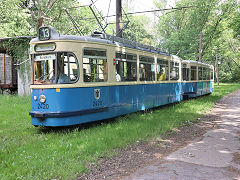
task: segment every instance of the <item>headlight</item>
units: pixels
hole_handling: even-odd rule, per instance
[[[40,95],[39,99],[40,103],[45,103],[46,102],[46,98],[45,95]]]

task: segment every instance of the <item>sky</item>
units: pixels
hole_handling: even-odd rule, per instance
[[[94,2],[96,1],[95,5],[96,5],[98,9],[103,11],[103,12],[107,14],[108,8],[110,2],[110,10],[111,14],[115,14],[116,4],[116,0],[94,0]],[[135,11],[139,11],[150,10],[155,7],[152,0],[132,0],[134,1],[133,6],[135,7],[134,10]],[[91,0],[79,0],[80,3],[85,4],[91,4]]]

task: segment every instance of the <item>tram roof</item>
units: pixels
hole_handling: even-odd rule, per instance
[[[200,65],[211,66],[211,65],[201,62],[190,60],[183,60],[182,63],[189,63],[196,64]]]
[[[172,56],[169,53],[162,50],[158,48],[156,48],[152,46],[146,45],[125,39],[110,35],[97,32],[96,32],[89,36],[68,35],[60,35],[53,27],[49,26],[49,27],[51,31],[51,38],[48,40],[73,40],[78,41],[93,42],[107,44],[113,45],[126,47],[134,49],[141,50],[145,51],[159,54],[168,56]],[[35,38],[30,41],[32,42],[36,42],[40,41],[38,36]]]
[[[204,65],[209,66],[208,64],[195,61],[187,60],[183,60],[179,57],[178,56],[169,54],[169,53],[158,48],[156,48],[152,46],[146,45],[122,38],[106,34],[99,32],[94,32],[92,35],[88,36],[68,35],[60,35],[52,26],[49,26],[40,28],[49,28],[51,32],[51,36],[49,40],[70,40],[77,41],[92,42],[106,44],[120,46],[135,49],[144,51],[154,53],[171,57],[173,57],[173,59],[182,61],[184,63],[192,63]],[[36,42],[40,41],[39,37],[37,37],[33,39],[32,38],[31,42]]]

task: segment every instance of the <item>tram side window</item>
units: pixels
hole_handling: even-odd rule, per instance
[[[95,49],[85,48],[83,51],[83,66],[84,82],[103,82],[107,81],[107,63],[106,50],[100,49]]]
[[[202,80],[209,80],[210,78],[210,69],[205,67],[202,67]],[[200,68],[200,70],[201,70],[201,69]]]
[[[66,75],[64,76],[68,76],[68,80],[66,81],[71,82],[75,82],[77,80],[78,76],[78,69],[75,56],[72,55],[74,54],[66,53],[62,53],[61,55],[63,59],[64,57],[64,63],[63,67],[64,67],[62,72]]]
[[[186,67],[186,64],[183,64],[182,73],[183,82],[184,81],[189,81],[189,68]]]
[[[140,75],[140,81],[154,81],[155,79],[155,68],[154,59],[153,57],[141,56],[140,57],[139,71]]]
[[[197,67],[195,66],[191,66],[191,80],[194,80],[192,81],[197,80]]]
[[[179,63],[177,62],[171,62],[170,65],[170,79],[173,80],[178,80],[179,78]]]
[[[199,80],[203,80],[203,69],[204,68],[200,67],[198,69],[198,78]]]
[[[157,79],[160,81],[164,81],[168,80],[168,73],[169,75],[168,70],[169,72],[168,67],[169,67],[168,64],[168,60],[164,60],[157,58]]]
[[[207,80],[210,80],[211,78],[210,70],[211,69],[207,68]]]
[[[137,56],[134,54],[124,53],[120,52],[116,52],[116,72],[120,77],[121,78],[116,78],[117,81],[136,81],[137,79]]]
[[[207,73],[206,68],[203,67],[202,70],[202,80],[206,80],[207,76]]]

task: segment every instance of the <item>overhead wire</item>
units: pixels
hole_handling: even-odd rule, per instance
[[[151,10],[143,11],[135,12],[125,13],[125,15],[131,15],[144,13],[157,12],[164,11],[177,10],[181,10],[183,9],[197,7],[195,6],[185,6],[183,7],[171,8],[159,9]],[[82,19],[77,18],[77,17],[76,15],[77,20],[86,20],[95,19],[93,18],[80,18]],[[107,16],[102,16],[102,18],[114,17],[117,15],[109,15]]]
[[[107,17],[109,14],[111,2],[111,0],[109,2],[108,12],[107,10]],[[108,18],[106,21],[107,23]]]
[[[91,4],[89,5],[82,5],[73,7],[65,8],[65,10],[73,23],[75,27],[79,33],[82,33],[77,25],[76,20],[88,20],[92,21],[93,20],[97,20],[98,23],[104,32],[105,32],[106,27],[110,24],[117,24],[115,23],[108,23],[108,18],[117,16],[116,14],[112,15],[109,15],[110,8],[111,4],[111,0],[109,2],[107,16],[102,16],[95,4],[98,0],[91,0]],[[130,21],[128,17],[128,15],[132,15],[136,14],[147,13],[163,11],[170,11],[175,10],[173,11],[179,10],[196,7],[197,6],[182,6],[184,7],[171,8],[159,9],[143,11],[134,12],[126,13],[123,8],[123,15],[125,15],[127,19],[126,23],[125,21],[122,23],[125,23],[124,28],[125,29]],[[85,18],[77,16],[73,17],[69,14],[67,10],[69,9],[76,8],[80,8],[83,7],[89,7],[93,14],[94,14],[95,18]],[[105,27],[103,27],[103,25],[101,21],[98,20],[101,19],[105,23]],[[94,13],[96,12],[97,14]]]

